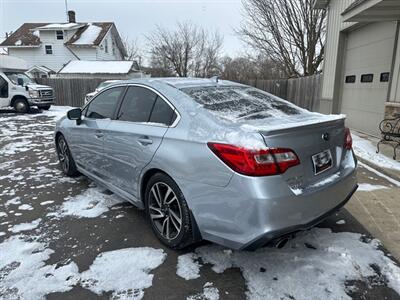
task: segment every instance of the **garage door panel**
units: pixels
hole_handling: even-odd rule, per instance
[[[349,33],[347,39],[347,45],[345,53],[344,80],[346,76],[355,75],[356,79],[355,83],[343,83],[341,102],[341,112],[347,115],[347,121],[348,125],[356,129],[373,134],[378,134],[378,126],[384,115],[384,108],[388,91],[388,83],[380,83],[380,73],[390,72],[396,27],[394,22],[370,24]],[[361,83],[361,77],[364,74],[374,74],[373,82]]]

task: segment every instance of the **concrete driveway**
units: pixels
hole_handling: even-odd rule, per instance
[[[53,132],[55,120],[65,113],[66,107],[55,107],[43,114],[38,111],[25,115],[17,115],[10,111],[0,111],[0,299],[209,299],[400,299],[400,269],[393,256],[345,209],[325,221],[317,228],[301,234],[281,249],[264,248],[254,252],[236,252],[205,242],[184,251],[173,251],[160,244],[153,234],[143,212],[96,185],[83,176],[71,179],[63,176],[58,166],[53,144]],[[385,202],[387,198],[399,200],[399,189],[386,179],[367,169],[361,167],[359,174],[360,183],[367,183],[347,205],[355,215],[373,202],[370,197],[378,197],[380,201],[397,206],[390,208],[398,213],[400,209],[398,201]],[[373,233],[387,241],[395,241],[398,236],[382,235],[388,227],[381,227]],[[400,250],[391,244],[390,248],[396,258],[400,258]],[[391,224],[393,233],[400,228],[393,218]],[[384,212],[375,218],[384,218]]]

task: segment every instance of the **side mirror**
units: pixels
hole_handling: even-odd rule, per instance
[[[25,85],[24,84],[24,82],[23,78],[18,77],[17,80],[17,84],[21,86]]]
[[[74,108],[76,109],[69,110],[67,113],[67,118],[71,120],[76,120],[78,126],[81,122],[82,114],[82,112],[80,108]]]

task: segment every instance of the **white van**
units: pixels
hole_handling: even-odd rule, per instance
[[[31,106],[35,106],[41,109],[48,110],[54,102],[54,91],[51,87],[43,85],[39,85],[24,72],[28,69],[28,67],[25,61],[14,57],[4,55],[0,55],[0,107],[13,107],[17,112],[22,113],[28,112]]]

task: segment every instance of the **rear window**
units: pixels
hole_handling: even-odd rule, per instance
[[[206,87],[186,88],[181,90],[189,95],[198,103],[218,116],[234,121],[244,120],[261,119],[272,117],[277,117],[300,114],[301,112],[295,105],[257,89],[248,87],[224,86],[226,87]]]

